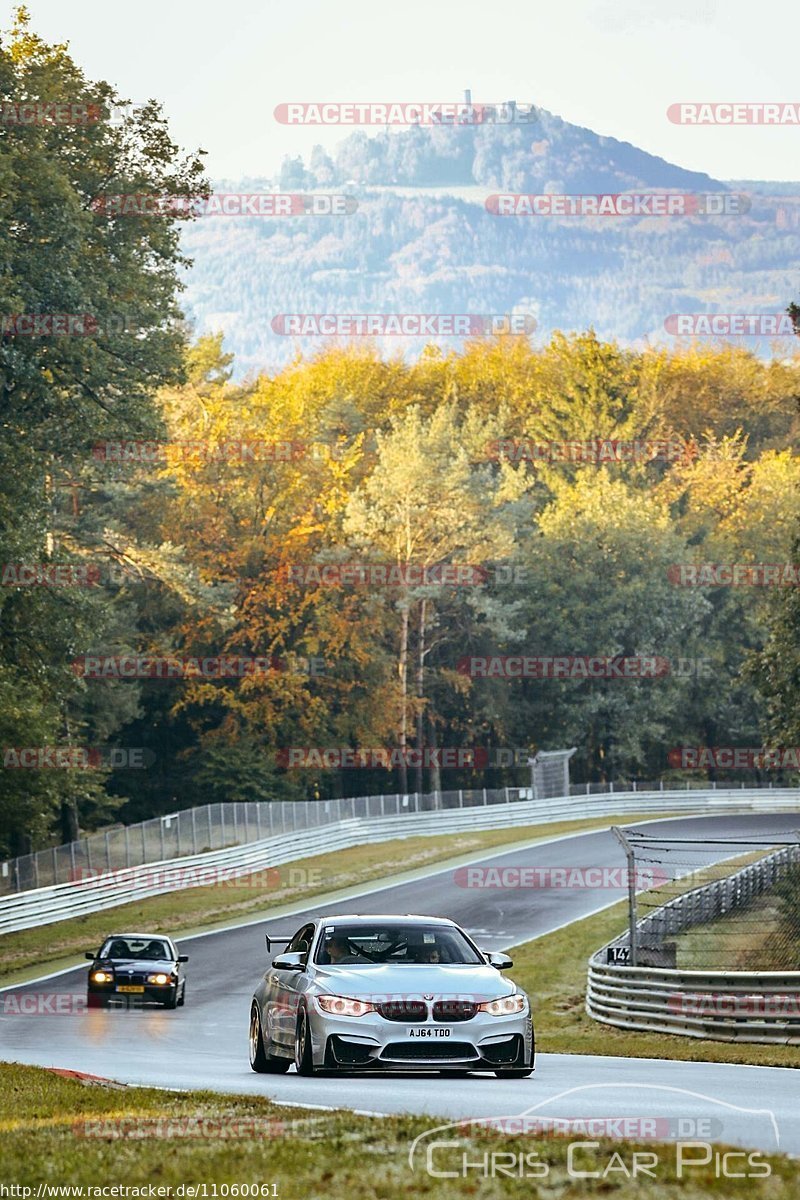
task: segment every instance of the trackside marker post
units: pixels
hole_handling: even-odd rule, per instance
[[[614,826],[610,829],[623,847],[628,861],[628,890],[629,926],[630,966],[637,967],[637,916],[636,891],[635,852],[623,831],[618,826]]]

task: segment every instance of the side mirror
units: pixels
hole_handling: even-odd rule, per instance
[[[184,954],[179,954],[177,960],[180,963],[184,963],[189,961],[189,956]]]
[[[503,970],[513,967],[513,960],[506,954],[502,952],[485,952],[488,964],[499,970]]]
[[[96,958],[96,953],[92,951],[85,952],[85,959],[92,961]]]
[[[304,970],[304,965],[303,960],[305,956],[299,952],[289,952],[276,956],[271,966],[277,970],[300,971]]]

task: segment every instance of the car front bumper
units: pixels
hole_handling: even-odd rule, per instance
[[[178,984],[173,982],[163,985],[151,984],[143,985],[140,990],[128,990],[120,991],[117,984],[101,984],[89,983],[87,995],[88,1007],[96,1007],[113,1000],[120,1002],[131,1008],[146,1002],[151,1002],[163,1004],[168,1001],[172,1001],[178,993]]]
[[[354,1018],[323,1014],[311,999],[308,1011],[314,1064],[320,1067],[339,1067],[344,1069],[383,1068],[398,1070],[433,1070],[447,1068],[484,1070],[533,1064],[533,1033],[530,1012],[498,1017],[480,1013],[466,1021],[413,1023],[389,1020],[376,1013]]]

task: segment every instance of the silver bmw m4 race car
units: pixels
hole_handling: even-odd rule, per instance
[[[531,1009],[527,995],[500,972],[514,965],[508,955],[481,951],[461,928],[449,919],[419,916],[341,916],[321,917],[302,926],[291,938],[266,937],[269,954],[275,942],[287,944],[275,957],[255,990],[251,1007],[249,1033],[250,1065],[255,1072],[285,1073],[293,1063],[302,1076],[322,1071],[374,1069],[439,1071],[452,1076],[486,1069],[505,1079],[529,1076],[534,1068],[534,1038]]]

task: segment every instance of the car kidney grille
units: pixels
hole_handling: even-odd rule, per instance
[[[422,1001],[410,1000],[398,1000],[396,1001],[387,1001],[377,1006],[379,1013],[385,1020],[400,1022],[425,1022],[428,1015],[428,1005]]]
[[[128,974],[127,972],[118,972],[115,976],[116,983],[119,985],[141,985],[145,983],[145,975],[141,973]]]
[[[470,1020],[477,1014],[478,1006],[476,1002],[472,1001],[454,999],[438,1001],[433,1005],[433,1020],[441,1022],[457,1022]]]

